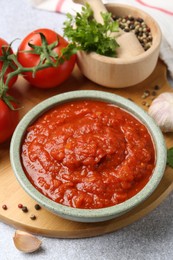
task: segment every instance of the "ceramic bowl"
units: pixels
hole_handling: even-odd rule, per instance
[[[163,176],[166,164],[166,149],[163,136],[160,130],[151,117],[143,110],[134,103],[129,100],[114,94],[108,93],[106,92],[90,90],[91,91],[82,90],[84,91],[74,91],[54,96],[42,102],[37,105],[25,115],[18,125],[14,133],[11,141],[10,152],[11,165],[17,179],[24,190],[37,202],[48,210],[63,218],[81,222],[99,222],[115,218],[129,211],[148,198],[158,185]],[[21,150],[21,144],[27,128],[30,125],[42,114],[54,106],[69,101],[79,100],[80,99],[88,99],[99,100],[114,104],[119,107],[129,112],[139,119],[148,129],[152,137],[155,148],[156,156],[156,165],[151,178],[144,188],[136,195],[124,202],[110,207],[99,209],[78,209],[61,205],[49,199],[40,193],[30,182],[27,178],[22,167],[20,154]]]
[[[113,14],[121,17],[129,15],[142,18],[145,22],[150,28],[152,35],[153,39],[152,46],[146,51],[136,56],[133,56],[129,58],[114,58],[103,56],[93,52],[89,53],[83,51],[77,52],[77,63],[79,68],[83,75],[92,81],[96,83],[105,87],[116,88],[120,88],[129,87],[137,84],[141,82],[147,78],[153,71],[156,66],[158,59],[161,41],[161,32],[159,27],[157,23],[150,15],[146,13],[141,10],[131,6],[120,4],[105,4],[107,10]],[[128,47],[128,41],[127,44]]]

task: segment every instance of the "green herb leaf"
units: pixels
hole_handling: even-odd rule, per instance
[[[171,167],[173,168],[173,147],[171,147],[171,148],[167,150],[167,164]]]
[[[77,12],[75,18],[71,14],[67,14],[67,21],[64,22],[64,36],[68,38],[68,40],[73,42],[79,50],[83,50],[89,52],[95,52],[99,54],[112,57],[116,57],[116,48],[120,46],[118,44],[114,38],[110,37],[110,33],[118,31],[118,22],[112,20],[110,13],[101,13],[103,20],[103,24],[99,23],[95,20],[93,16],[93,12],[88,3],[86,5],[82,7],[82,12],[80,13]]]

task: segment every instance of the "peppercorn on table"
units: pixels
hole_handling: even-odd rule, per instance
[[[74,222],[65,220],[53,215],[42,208],[40,209],[36,202],[29,197],[22,189],[15,178],[10,165],[9,156],[9,141],[0,146],[0,200],[1,204],[0,211],[0,228],[2,232],[1,241],[1,250],[0,257],[2,260],[19,259],[37,259],[41,257],[43,259],[87,259],[91,260],[100,259],[151,259],[172,259],[173,250],[170,245],[173,243],[172,231],[173,233],[172,202],[173,196],[170,194],[173,188],[173,177],[171,168],[167,168],[163,179],[157,189],[147,201],[127,214],[114,220],[106,222],[92,224]],[[148,79],[136,86],[125,89],[117,89],[115,90],[101,87],[91,82],[82,76],[77,67],[69,79],[58,88],[47,91],[41,91],[35,88],[31,88],[25,80],[20,77],[11,92],[20,100],[24,108],[20,112],[21,117],[36,104],[50,96],[72,90],[89,89],[103,90],[121,95],[132,100],[140,106],[147,110],[153,98],[164,91],[173,91],[167,81],[166,66],[159,60],[156,69]],[[15,1],[4,1],[4,13],[0,19],[10,13],[11,17],[2,20],[2,27],[0,30],[0,36],[7,39],[9,42],[17,36],[24,35],[36,27],[62,27],[62,23],[65,18],[62,14],[49,13],[32,9],[30,5],[21,0]],[[25,230],[39,236],[42,241],[42,249],[34,254],[26,255],[18,251],[13,244],[13,236],[16,229],[20,229]],[[173,134],[166,134],[165,138],[168,147],[173,146]],[[12,28],[13,24],[12,19],[16,21],[15,28]],[[24,23],[20,26],[21,16]],[[33,22],[28,25],[28,20]],[[5,26],[4,23],[8,25],[4,31]],[[39,20],[35,20],[36,15]],[[82,239],[84,236],[89,238]]]

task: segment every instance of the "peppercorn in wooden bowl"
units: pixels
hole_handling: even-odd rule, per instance
[[[151,117],[133,102],[117,95],[99,91],[86,90],[69,92],[52,97],[40,103],[27,113],[20,122],[15,131],[12,138],[10,150],[11,165],[18,181],[26,192],[41,205],[58,216],[68,219],[81,222],[99,222],[115,218],[126,213],[144,201],[156,189],[162,178],[166,165],[166,148],[162,134]]]
[[[79,68],[83,74],[85,76],[92,81],[103,86],[113,88],[123,88],[138,84],[147,78],[153,72],[158,60],[161,41],[161,31],[156,21],[147,13],[141,10],[131,6],[120,4],[106,4],[105,7],[112,15],[113,19],[116,19],[119,23],[120,28],[124,33],[116,38],[120,46],[117,50],[117,57],[113,58],[100,55],[94,52],[88,53],[80,50],[77,55],[77,63]],[[135,42],[137,38],[139,42]]]

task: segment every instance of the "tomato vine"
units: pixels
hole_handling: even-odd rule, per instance
[[[30,51],[26,51],[26,52],[34,54],[39,55],[40,59],[40,63],[35,66],[31,67],[24,67],[18,60],[17,54],[12,53],[11,50],[11,43],[7,46],[3,46],[1,47],[2,51],[2,56],[0,56],[0,60],[3,64],[0,74],[0,99],[2,99],[13,111],[14,107],[11,105],[11,101],[16,101],[13,97],[7,94],[7,93],[9,89],[9,85],[11,80],[19,75],[27,72],[31,72],[33,77],[35,77],[36,72],[50,67],[58,67],[61,63],[62,65],[64,61],[69,60],[72,55],[75,54],[76,50],[75,46],[72,44],[68,44],[67,47],[63,48],[61,52],[61,56],[56,54],[58,53],[54,52],[54,48],[59,44],[58,36],[57,34],[57,39],[54,43],[48,44],[47,40],[43,33],[39,33],[41,40],[41,46],[37,46],[28,42],[28,45],[32,48]],[[13,70],[7,74],[7,70],[10,66]]]

